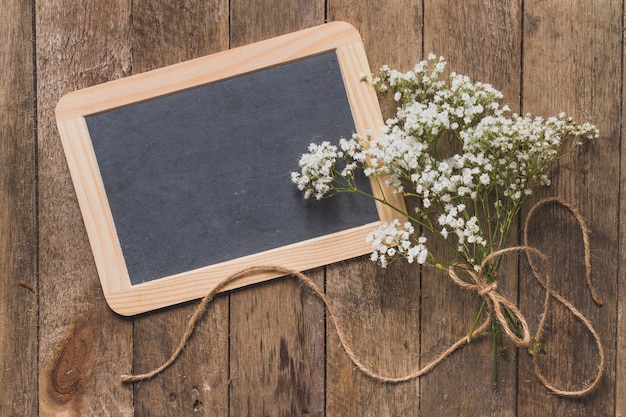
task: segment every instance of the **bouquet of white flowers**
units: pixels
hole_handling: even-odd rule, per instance
[[[598,138],[598,129],[589,123],[577,124],[564,114],[546,119],[513,113],[508,106],[501,106],[502,93],[487,84],[472,81],[466,76],[451,73],[447,82],[441,79],[447,62],[432,55],[408,72],[402,73],[384,66],[376,78],[363,77],[363,82],[371,81],[381,93],[393,99],[398,104],[395,117],[387,121],[380,136],[341,138],[336,145],[326,141],[319,144],[311,144],[299,162],[302,171],[292,173],[292,180],[307,198],[321,199],[342,192],[360,193],[394,209],[403,220],[383,224],[367,238],[373,249],[371,259],[384,267],[390,262],[400,259],[447,270],[456,276],[452,270],[464,269],[469,274],[479,271],[487,286],[497,280],[500,261],[489,256],[504,249],[512,226],[524,202],[536,187],[548,185],[550,181],[546,173],[551,165],[587,141]],[[379,187],[388,187],[405,198],[411,210],[401,209],[357,186],[354,179],[360,170]],[[453,259],[437,259],[428,248],[428,239],[437,238],[446,244],[454,254]],[[522,337],[518,314],[509,307],[504,307],[505,328]],[[468,341],[485,306],[484,302],[468,335]],[[534,339],[529,350],[533,352],[542,347]],[[494,333],[502,323],[494,321]]]

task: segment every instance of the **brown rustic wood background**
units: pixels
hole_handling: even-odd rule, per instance
[[[620,190],[626,173],[621,160],[624,89],[624,5],[622,1],[528,0],[111,0],[0,0],[0,416],[626,416],[626,320],[620,320],[626,299],[624,243],[626,218]],[[553,185],[532,197],[559,195],[579,207],[591,227],[593,280],[605,305],[596,307],[584,286],[580,234],[564,210],[547,206],[531,229],[532,242],[550,255],[557,288],[595,324],[606,350],[606,369],[598,389],[577,401],[550,395],[534,376],[528,355],[511,347],[501,362],[498,386],[491,386],[492,356],[490,337],[475,340],[422,379],[398,385],[383,385],[361,375],[348,360],[319,300],[292,279],[282,279],[221,295],[214,301],[180,359],[158,378],[132,386],[120,384],[120,374],[150,370],[169,356],[195,306],[194,302],[129,319],[115,315],[105,304],[55,124],[53,109],[63,93],[334,20],[347,20],[361,32],[373,70],[384,64],[406,70],[430,52],[447,57],[451,69],[494,84],[515,110],[547,116],[564,110],[579,119],[592,121],[602,130],[599,142],[563,162],[553,174]],[[455,287],[444,275],[401,266],[380,270],[364,257],[308,272],[328,291],[356,353],[373,369],[397,376],[426,363],[465,332],[479,302],[476,296]],[[554,305],[550,312],[541,369],[552,381],[568,389],[583,386],[599,364],[593,341],[567,310]],[[536,317],[541,291],[512,265],[505,279],[509,294],[517,294],[524,313]]]

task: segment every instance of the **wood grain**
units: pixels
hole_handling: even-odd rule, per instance
[[[404,376],[419,366],[420,300],[419,269],[398,263],[385,271],[364,257],[329,266],[327,274],[327,294],[333,302],[352,348],[358,357],[373,369],[389,376]],[[378,2],[356,1],[330,1],[328,9],[329,20],[344,20],[352,23],[362,35],[371,69],[375,71],[384,64],[406,69],[410,68],[421,54],[421,8],[411,1]],[[336,329],[328,322],[327,331],[327,416],[350,416],[417,415],[419,408],[419,380],[397,385],[382,385],[355,370],[338,341]],[[386,118],[390,116],[389,106],[382,102]],[[393,27],[405,27],[401,34],[389,29]]]
[[[624,317],[626,310],[622,300],[626,300],[626,287],[623,276],[626,259],[626,252],[623,245],[626,238],[626,201],[620,191],[619,208],[618,245],[619,253],[617,261],[619,262],[618,270],[617,295],[617,314],[616,323],[617,330],[616,347],[616,396],[615,416],[620,417],[626,416],[626,361],[624,358],[624,352],[626,352],[626,320]],[[619,164],[619,181],[620,187],[626,180],[626,168],[624,159],[620,158]],[[619,130],[620,155],[624,155],[626,151],[626,141],[624,141],[624,130],[622,126]],[[623,92],[620,98],[622,107],[620,118],[622,124],[626,114],[626,102]],[[626,79],[626,72],[623,70],[626,65],[626,58],[623,54],[621,63],[622,73],[621,82],[622,90]],[[622,3],[623,8],[626,8],[626,4]]]
[[[174,365],[156,379],[136,386],[134,390],[135,415],[184,416],[228,416],[228,381],[229,297],[220,297],[211,304],[186,347],[184,353]],[[220,51],[228,48],[228,6],[226,1],[220,0],[205,2],[188,1],[182,2],[166,2],[146,0],[133,3],[133,74],[182,62]],[[133,366],[136,372],[144,372],[160,365],[167,360],[178,344],[188,320],[198,303],[193,302],[141,316],[133,320]]]
[[[230,394],[230,415],[295,415],[324,416],[324,344],[323,333],[324,315],[323,308],[294,281],[287,279],[237,291],[230,295],[231,331],[230,366],[231,377]],[[324,2],[318,0],[240,1],[230,1],[230,46],[235,47],[324,23]],[[323,273],[319,270],[311,276],[323,287]]]
[[[53,111],[59,98],[69,91],[128,75],[131,67],[130,30],[130,2],[122,1],[109,2],[87,1],[78,4],[68,1],[52,2],[40,1],[36,3],[37,77],[38,126],[39,232],[40,315],[39,324],[39,413],[43,416],[61,415],[74,416],[111,414],[128,416],[133,414],[131,389],[119,384],[119,374],[130,372],[132,356],[132,324],[114,315],[105,303],[60,142]]]
[[[469,75],[473,80],[490,83],[504,94],[504,103],[509,104],[514,111],[519,111],[522,44],[522,5],[520,0],[506,1],[497,1],[493,0],[483,1],[472,0],[463,2],[427,0],[425,4],[424,54],[433,53],[445,57],[448,62],[448,71]]]
[[[358,358],[373,371],[383,376],[400,377],[410,374],[420,366],[420,301],[419,270],[400,263],[394,264],[384,270],[366,258],[358,258],[329,266],[327,276],[327,294],[334,305],[350,346]],[[422,381],[415,380],[400,384],[382,384],[360,373],[348,358],[338,339],[336,329],[329,323],[327,329],[327,386],[328,394],[327,415],[355,416],[414,415],[420,407],[419,389]]]
[[[36,259],[37,255],[35,157],[35,129],[34,77],[31,22],[32,4],[28,2],[3,2],[0,20],[0,68],[0,180],[0,394],[0,415],[37,416],[37,335],[38,289]]]
[[[179,1],[174,3],[151,0],[141,0],[133,2],[133,74],[136,74],[186,61],[228,49],[229,45],[229,6],[226,0],[214,0],[203,2],[192,0]]]
[[[284,278],[233,292],[231,296],[230,382],[231,412],[237,415],[281,415],[298,416],[302,415],[319,416],[324,415],[325,398],[324,369],[324,311],[321,301],[293,279]],[[323,286],[324,272],[322,268],[306,272],[319,286]],[[273,304],[268,306],[268,299],[274,300]]]
[[[549,255],[554,277],[554,288],[571,301],[591,320],[605,345],[607,364],[606,371],[598,389],[582,403],[549,395],[532,376],[528,361],[520,361],[519,415],[547,415],[563,416],[586,415],[592,410],[596,415],[612,415],[615,411],[615,375],[616,301],[619,257],[618,230],[619,195],[613,191],[619,188],[619,159],[615,157],[620,151],[620,113],[615,111],[621,103],[616,92],[620,87],[621,58],[616,52],[621,42],[621,6],[609,1],[572,3],[565,1],[541,2],[525,2],[524,15],[523,110],[546,116],[564,111],[581,121],[591,120],[601,131],[601,139],[560,162],[553,174],[552,186],[540,192],[538,196],[557,195],[578,207],[591,227],[592,279],[604,303],[601,308],[595,305],[584,285],[584,271],[582,267],[580,232],[565,210],[547,206],[535,222],[531,243]],[[593,376],[598,365],[597,352],[589,336],[565,309],[554,305],[549,314],[547,332],[544,342],[548,354],[540,360],[540,369],[555,384],[569,388],[581,387]],[[523,306],[533,305],[534,294],[531,285],[522,280],[520,301]]]
[[[328,21],[344,20],[356,27],[363,39],[371,69],[375,72],[384,64],[405,71],[409,69],[422,58],[422,33],[423,17],[421,4],[413,0],[394,0],[386,2],[370,2],[362,0],[328,0]]]

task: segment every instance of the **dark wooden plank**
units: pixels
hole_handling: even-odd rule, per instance
[[[355,353],[365,365],[386,376],[405,376],[419,367],[420,297],[419,269],[400,262],[384,270],[365,256],[328,267],[327,278],[327,294],[335,305],[339,320]],[[371,69],[375,72],[384,64],[404,70],[408,69],[421,58],[421,7],[414,2],[394,0],[385,2],[347,1],[329,1],[328,20],[344,20],[354,25],[363,38]],[[327,329],[327,415],[356,416],[417,415],[419,408],[419,379],[401,384],[381,384],[360,373],[349,360],[339,342],[335,329],[329,321]],[[384,116],[391,116],[390,107],[383,101]]]
[[[213,0],[206,2],[191,0],[186,0],[174,3],[152,0],[141,0],[133,3],[133,73],[135,74],[217,52],[228,48],[229,28],[228,24],[229,16],[228,2],[224,0]]]
[[[0,65],[3,69],[0,74],[0,154],[0,289],[0,376],[0,416],[14,415],[37,416],[37,294],[36,259],[37,253],[36,232],[35,133],[35,118],[32,47],[32,2],[10,2],[4,5],[0,23]]]
[[[231,2],[229,11],[230,17],[230,47],[236,47],[314,26],[324,24],[325,2],[321,0],[279,0],[275,1],[267,0],[260,0],[246,1],[236,0]]]
[[[521,1],[494,1],[426,1],[424,7],[424,53],[444,56],[448,62],[448,71],[467,75],[474,81],[488,82],[504,93],[504,103],[510,103],[513,110],[519,110],[521,37]],[[490,330],[486,335],[461,348],[423,379],[421,412],[424,416],[436,414],[447,415],[492,415],[515,416],[516,363],[516,348],[509,342],[505,356],[498,354],[497,385],[493,385],[494,359],[493,335]],[[451,344],[468,333],[482,301],[478,294],[461,289],[444,272],[425,270],[422,279],[422,343],[423,361],[430,360]],[[517,269],[514,262],[506,262],[501,269],[500,289],[515,302],[517,291]],[[459,261],[434,242],[433,252],[440,253],[444,259]],[[515,225],[508,244],[515,245]]]
[[[359,258],[329,266],[327,276],[327,295],[333,303],[350,348],[364,365],[381,376],[392,377],[402,377],[415,371],[419,365],[420,343],[419,336],[420,322],[419,318],[420,302],[419,270],[400,263],[391,264],[387,269],[383,269],[366,258]],[[339,341],[335,327],[329,321],[327,331],[327,386],[328,394],[327,415],[356,416],[415,415],[420,406],[419,389],[421,382],[417,379],[399,384],[381,383],[359,372],[346,354]]]
[[[231,412],[236,415],[323,416],[325,400],[324,381],[324,311],[320,300],[292,278],[282,278],[235,292],[231,295],[231,344],[230,348],[231,386]],[[323,268],[305,273],[319,285],[323,287]]]
[[[173,365],[153,380],[137,384],[134,393],[135,415],[184,416],[191,415],[228,416],[228,297],[218,297],[209,307],[194,332],[183,353]],[[226,49],[228,45],[228,3],[223,0],[204,2],[193,1],[169,2],[145,0],[133,3],[133,74],[177,63]],[[179,306],[145,314],[134,320],[134,369],[138,372],[148,371],[166,361],[177,346],[187,323],[198,303],[193,302]]]
[[[192,337],[188,342],[183,352],[173,365],[151,380],[136,384],[134,395],[135,413],[139,416],[149,415],[170,416],[204,415],[209,416],[228,416],[228,297],[218,297],[208,308],[203,318],[196,326]],[[149,371],[167,361],[178,345],[190,317],[197,305],[196,303],[188,303],[184,305],[148,313],[134,320],[134,369],[138,372]]]
[[[231,377],[230,388],[230,405],[231,415],[323,415],[324,407],[324,316],[323,307],[317,299],[292,278],[273,281],[234,292],[230,298],[230,333],[231,337],[230,358]],[[230,18],[231,25],[230,46],[235,47],[324,23],[324,5],[323,1],[287,0],[274,1],[264,0],[251,1],[231,1]],[[323,270],[307,272],[319,285],[323,286]]]
[[[127,75],[131,67],[130,30],[130,2],[122,0],[113,2],[86,1],[79,3],[67,1],[53,2],[36,2],[37,76],[39,179],[40,326],[39,373],[40,415],[132,415],[132,392],[130,387],[121,386],[119,378],[121,374],[130,372],[132,355],[131,322],[116,316],[105,303],[56,127],[54,109],[59,98],[66,92]]]
[[[531,243],[545,252],[552,264],[554,288],[573,303],[595,326],[604,344],[607,362],[604,376],[595,392],[580,400],[575,401],[550,395],[534,377],[528,360],[520,360],[518,407],[520,416],[547,415],[562,416],[613,415],[615,411],[615,347],[617,313],[616,304],[619,250],[618,239],[619,179],[620,122],[619,105],[621,57],[617,54],[622,40],[621,5],[608,1],[575,3],[564,1],[545,2],[529,1],[524,6],[523,110],[537,114],[548,115],[564,111],[581,121],[589,120],[597,125],[602,134],[599,141],[562,160],[554,171],[552,187],[539,192],[536,198],[548,195],[558,195],[579,208],[590,226],[593,270],[592,280],[605,304],[601,307],[595,305],[585,285],[580,231],[567,212],[559,207],[548,206],[539,213],[530,231]],[[553,303],[548,316],[544,345],[548,353],[540,358],[539,365],[548,380],[565,389],[581,389],[594,375],[598,365],[597,351],[591,337],[567,309]],[[527,280],[522,280],[520,293],[522,306],[534,306],[535,292]]]
[[[363,39],[372,72],[377,72],[380,67],[385,64],[404,71],[408,70],[422,58],[422,9],[419,3],[411,0],[394,0],[382,2],[375,2],[336,0],[328,0],[328,21],[345,21],[356,27]]]
[[[618,278],[617,311],[618,316],[617,325],[616,356],[616,382],[615,397],[616,401],[615,416],[622,416],[626,415],[626,320],[623,319],[623,313],[626,306],[626,286],[623,281]],[[626,238],[626,199],[620,197],[619,216],[618,220],[619,226],[619,265],[618,274],[622,276],[626,263],[626,251],[623,244]],[[619,180],[620,186],[626,182],[626,172],[624,159],[620,157],[620,169]],[[620,154],[624,155],[626,151],[626,141],[624,141],[624,132],[623,127],[619,130],[620,138]],[[626,116],[626,103],[623,91],[621,91],[622,112],[620,115],[620,122],[621,124]],[[622,55],[622,76],[621,80],[622,90],[626,79],[626,73],[624,69],[626,65],[626,59]],[[622,39],[622,49],[624,42]]]
[[[444,56],[448,62],[448,70],[468,75],[475,81],[488,82],[504,93],[504,102],[509,104],[514,111],[519,111],[521,43],[521,18],[522,8],[520,0],[504,1],[480,1],[474,0],[463,2],[427,0],[425,4],[424,16],[424,55],[431,53]]]

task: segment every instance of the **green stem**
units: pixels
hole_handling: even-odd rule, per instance
[[[481,316],[486,306],[486,300],[483,300],[483,301],[477,314],[474,320],[471,328],[468,334],[467,338],[467,342],[470,343],[472,339],[474,333],[476,329]]]
[[[499,330],[496,322],[493,319],[491,323],[493,338],[493,386],[497,385],[498,377],[498,357],[497,357],[499,349],[498,346],[498,340]]]

